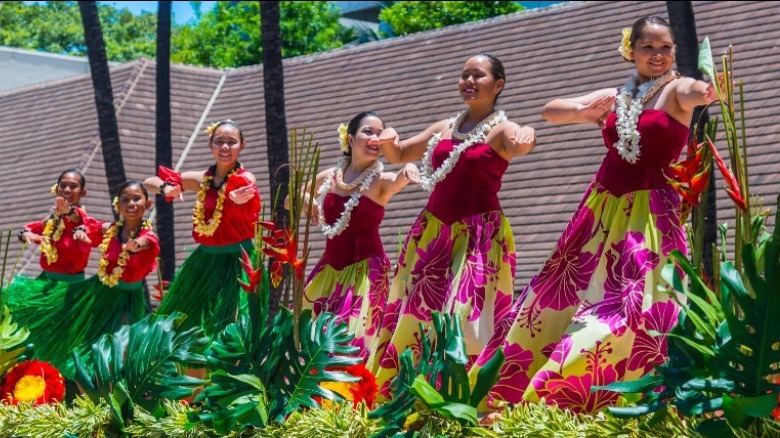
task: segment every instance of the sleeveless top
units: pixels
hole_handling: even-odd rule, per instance
[[[461,153],[458,161],[449,174],[436,185],[430,196],[426,209],[444,223],[448,225],[471,216],[491,211],[501,210],[498,195],[501,185],[501,179],[508,166],[509,162],[491,148],[490,144],[482,143],[475,143]],[[442,139],[436,146],[432,155],[432,169],[438,169],[453,149],[459,142],[452,139]]]
[[[255,224],[259,220],[260,204],[260,194],[255,187],[255,196],[247,202],[240,205],[233,202],[229,196],[229,192],[247,185],[254,185],[242,175],[248,171],[241,168],[223,184],[227,184],[220,223],[213,235],[209,236],[203,236],[194,231],[194,224],[192,234],[197,243],[212,246],[222,246],[236,244],[254,237],[255,233]],[[211,186],[207,191],[204,203],[204,219],[207,223],[214,214],[219,189]]]
[[[367,258],[379,256],[385,256],[383,245],[379,233],[379,227],[385,212],[385,208],[366,196],[361,196],[357,205],[353,208],[348,226],[339,234],[326,240],[326,245],[323,260],[335,269],[340,270],[350,265]],[[344,209],[344,205],[348,201],[349,197],[330,192],[326,196],[322,207],[326,222],[331,225],[337,221]]]
[[[678,159],[683,148],[688,141],[689,129],[664,111],[655,109],[646,109],[640,114],[637,124],[637,129],[640,134],[640,154],[636,163],[632,164],[621,158],[617,150],[613,145],[619,138],[616,127],[616,112],[609,114],[602,132],[603,138],[608,151],[596,176],[596,181],[614,195],[621,196],[632,191],[665,188],[669,187],[664,176],[665,170]]]

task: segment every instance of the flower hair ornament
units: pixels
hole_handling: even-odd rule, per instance
[[[56,196],[57,194],[57,190],[59,185],[55,183],[51,188],[50,191],[51,194]]]
[[[216,129],[216,128],[225,123],[236,123],[229,119],[225,119],[217,122],[214,122],[205,129],[205,131],[209,136],[213,135]]]
[[[118,198],[119,197],[115,196],[112,201],[112,205],[113,209],[116,214],[119,214]]]
[[[622,38],[620,47],[618,49],[625,61],[630,62],[634,62],[633,51],[630,40],[632,32],[630,28],[624,28],[622,31]]]
[[[350,154],[350,147],[348,143],[348,129],[347,125],[341,124],[338,129],[339,139],[339,143],[341,151],[345,154]]]

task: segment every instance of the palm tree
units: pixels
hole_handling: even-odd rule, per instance
[[[288,191],[289,169],[285,166],[289,160],[286,120],[285,113],[283,70],[281,47],[280,15],[279,2],[275,1],[260,1],[262,59],[264,82],[265,119],[267,138],[267,148],[270,182],[271,196],[275,197],[279,193],[278,199],[285,199]],[[289,221],[288,213],[283,207],[283,202],[276,202],[273,218],[280,229]],[[271,311],[275,312],[282,300],[282,288],[273,288],[270,301]]]
[[[158,10],[156,68],[156,124],[155,151],[155,168],[161,165],[172,168],[171,123],[170,94],[170,54],[171,32],[171,1],[160,1]],[[160,254],[162,278],[169,281],[172,279],[175,268],[174,205],[166,201],[161,195],[155,201],[156,215],[156,224],[160,242]]]
[[[87,49],[90,71],[92,79],[99,126],[99,130],[105,170],[110,194],[116,194],[119,187],[126,179],[120,144],[119,134],[109,70],[104,41],[99,18],[97,5],[95,1],[78,1],[79,4]]]
[[[698,69],[698,41],[693,8],[691,1],[666,1],[667,9],[677,48],[676,62],[681,75],[698,79],[702,79],[702,74]],[[708,276],[712,279],[712,249],[717,240],[717,218],[715,178],[710,177],[709,182],[706,207],[705,205],[703,259],[703,265]],[[707,112],[702,108],[697,108],[694,113],[692,124],[700,120],[701,127],[697,132],[697,141],[701,142],[703,138],[703,126],[709,118]],[[695,216],[693,223],[696,224]]]

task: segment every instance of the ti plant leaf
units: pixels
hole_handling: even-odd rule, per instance
[[[202,380],[179,374],[179,364],[204,364],[206,359],[198,351],[203,350],[209,341],[197,326],[178,334],[177,329],[183,319],[183,314],[175,313],[169,316],[149,315],[131,326],[124,326],[114,333],[103,335],[92,347],[91,353],[83,359],[77,352],[73,352],[76,371],[75,379],[90,399],[97,403],[101,399],[109,401],[112,414],[112,423],[121,431],[128,419],[132,417],[134,404],[138,404],[151,412],[158,406],[161,399],[181,399],[191,395],[195,387],[204,384]]]
[[[14,366],[18,361],[20,356],[28,350],[26,346],[21,345],[27,338],[29,334],[28,330],[24,327],[20,327],[13,321],[8,308],[4,305],[0,317],[0,376],[4,376],[10,368]]]

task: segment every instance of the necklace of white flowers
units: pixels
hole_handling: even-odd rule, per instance
[[[638,119],[646,103],[666,84],[679,76],[676,72],[670,71],[657,78],[646,82],[636,87],[637,78],[636,73],[632,74],[627,82],[619,92],[616,103],[616,127],[619,140],[612,145],[618,152],[622,159],[630,163],[636,163],[640,156],[641,148],[640,142],[641,136],[637,128]]]
[[[106,272],[109,262],[106,256],[110,242],[120,231],[124,225],[124,219],[120,218],[107,231],[99,247],[101,251],[101,258],[99,262],[97,275],[101,282],[107,286],[112,287],[117,285],[120,280],[127,262],[130,257],[130,254],[126,247],[123,247],[117,259],[117,264],[112,270],[110,274]],[[147,230],[151,229],[151,224],[147,219],[142,222],[141,230]],[[132,240],[137,235],[135,230],[131,232],[128,240]]]
[[[433,152],[436,146],[440,141],[442,136],[441,132],[435,133],[428,142],[427,149],[422,160],[421,179],[421,184],[424,190],[431,192],[437,184],[445,178],[452,170],[456,164],[462,152],[474,144],[484,142],[489,132],[493,127],[507,119],[503,111],[496,111],[491,114],[480,122],[480,123],[467,133],[463,134],[456,131],[463,122],[467,114],[466,109],[450,120],[453,139],[463,139],[463,141],[452,149],[447,159],[433,172],[432,165]]]
[[[363,192],[368,189],[375,178],[383,172],[384,168],[383,164],[377,160],[360,175],[355,181],[360,181],[359,187],[355,186],[351,189],[358,188],[358,190],[351,193],[349,200],[345,203],[344,208],[338,220],[332,225],[328,225],[324,216],[324,211],[323,207],[325,198],[332,188],[334,180],[334,175],[337,183],[349,162],[347,157],[338,162],[336,167],[324,180],[318,191],[317,205],[319,206],[318,219],[323,234],[329,239],[338,235],[346,229],[349,223],[352,210],[356,207]],[[340,184],[339,188],[344,189]],[[351,186],[355,182],[348,184]]]

